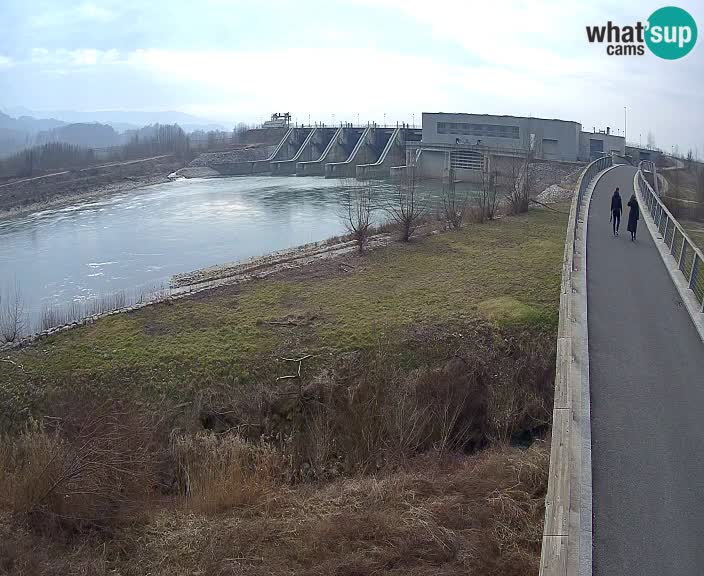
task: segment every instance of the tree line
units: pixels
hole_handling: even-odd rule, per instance
[[[122,162],[147,158],[161,155],[172,154],[185,163],[193,159],[197,153],[203,150],[242,142],[249,127],[241,123],[232,131],[221,131],[197,132],[188,136],[178,124],[168,125],[157,124],[145,127],[131,134],[125,144],[107,148],[88,148],[61,142],[52,142],[30,147],[0,160],[0,179],[23,178],[36,176],[60,170],[74,170],[111,162]]]

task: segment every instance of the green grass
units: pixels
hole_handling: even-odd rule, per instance
[[[687,220],[679,220],[680,223],[687,233],[693,242],[697,245],[700,250],[704,250],[704,222],[699,222]]]
[[[109,317],[96,323],[45,340],[8,356],[23,368],[0,363],[0,410],[20,411],[57,386],[89,387],[100,394],[117,395],[126,394],[148,401],[181,401],[209,388],[244,385],[267,374],[291,372],[277,357],[313,352],[321,363],[325,355],[374,346],[380,338],[425,325],[455,323],[482,317],[498,324],[523,324],[556,330],[562,255],[567,215],[538,208],[527,214],[419,239],[409,244],[398,243],[355,260],[353,273],[340,272],[320,278],[302,275],[302,279],[270,278],[245,284],[239,289],[215,290],[204,296],[148,307],[137,312]],[[265,323],[292,317],[302,319],[297,326],[276,326]]]

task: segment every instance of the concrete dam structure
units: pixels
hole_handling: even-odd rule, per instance
[[[392,167],[404,166],[406,162],[406,143],[421,141],[421,129],[402,127],[380,127],[374,124],[363,127],[348,125],[337,127],[320,126],[308,127],[290,127],[267,159],[225,163],[212,167],[223,175],[243,175],[266,174],[285,176],[323,176],[327,178],[337,178],[382,179],[390,176]]]

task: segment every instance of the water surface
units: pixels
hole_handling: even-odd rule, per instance
[[[339,209],[343,188],[339,181],[313,177],[279,177],[264,176],[181,180],[151,186],[65,207],[50,209],[0,221],[0,290],[7,292],[18,285],[27,317],[35,328],[42,308],[64,305],[124,290],[133,293],[168,285],[171,275],[216,264],[241,260],[301,244],[322,240],[345,232]],[[378,192],[380,205],[393,196],[393,186],[380,183]],[[436,200],[439,192],[426,187],[421,190]]]

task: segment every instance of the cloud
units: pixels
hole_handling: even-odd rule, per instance
[[[77,7],[74,14],[80,19],[84,21],[102,22],[103,23],[113,21],[116,16],[114,12],[104,7],[102,7],[90,2],[85,2]]]
[[[9,68],[14,67],[15,63],[13,59],[7,56],[0,55],[0,70]]]
[[[86,24],[90,23],[97,24],[105,24],[111,22],[117,18],[117,14],[112,10],[104,6],[100,6],[92,2],[84,2],[68,9],[46,10],[34,15],[31,19],[32,26],[36,28],[49,29],[65,28],[74,25]]]
[[[30,61],[35,64],[46,70],[50,70],[54,68],[66,68],[93,67],[93,66],[114,64],[120,62],[120,53],[116,50],[79,49],[73,50],[60,49],[51,51],[44,48],[36,48],[31,51]]]
[[[623,106],[628,106],[629,134],[652,129],[661,140],[697,142],[704,128],[699,100],[704,89],[704,62],[701,44],[683,61],[668,62],[647,54],[642,57],[607,57],[604,47],[588,44],[584,27],[612,20],[621,25],[643,20],[656,6],[606,4],[606,0],[583,3],[560,0],[493,0],[481,3],[452,0],[346,0],[335,7],[368,26],[348,22],[320,24],[313,14],[323,5],[304,1],[293,13],[286,12],[285,30],[296,32],[288,36],[278,27],[280,12],[241,0],[203,0],[208,10],[170,12],[157,1],[148,5],[129,0],[118,3],[80,1],[75,7],[54,13],[54,31],[33,35],[44,42],[29,53],[8,53],[14,60],[14,70],[28,73],[16,86],[38,86],[49,77],[62,75],[50,97],[70,107],[77,88],[81,88],[81,101],[96,109],[105,106],[105,100],[148,108],[168,106],[215,118],[252,121],[284,108],[299,118],[327,121],[360,120],[408,120],[424,111],[449,111],[542,116],[581,121],[585,127],[623,127]],[[251,22],[256,36],[224,32],[213,21]],[[120,26],[70,26],[77,21],[106,22],[123,17]],[[164,31],[155,37],[144,24],[157,14]],[[686,7],[699,21],[702,8]],[[27,89],[24,96],[33,99],[38,92]],[[677,117],[688,117],[686,124],[671,121]],[[178,28],[185,21],[188,31]]]

